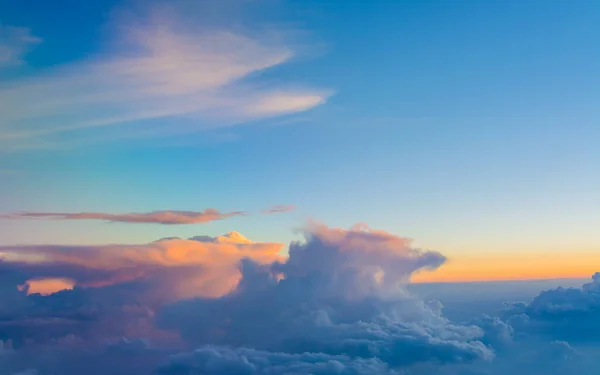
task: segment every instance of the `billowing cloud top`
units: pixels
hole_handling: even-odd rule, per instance
[[[73,281],[74,285],[80,287],[96,287],[135,282],[153,286],[152,299],[166,300],[197,296],[221,296],[235,288],[240,277],[238,266],[239,260],[247,258],[260,264],[269,263],[280,259],[279,253],[284,245],[276,243],[259,243],[250,241],[238,233],[234,232],[223,236],[194,238],[188,240],[175,238],[161,240],[145,245],[71,246],[38,246],[0,247],[0,259],[4,260],[5,266],[20,274],[28,280],[38,278],[61,278]]]
[[[513,306],[506,316],[483,316],[468,323],[455,323],[443,316],[441,303],[417,298],[406,289],[412,275],[424,269],[435,269],[446,261],[440,253],[412,248],[410,240],[362,225],[346,230],[313,223],[305,229],[305,241],[290,244],[288,257],[281,256],[282,244],[255,242],[234,231],[218,237],[199,236],[188,239],[166,238],[149,244],[80,247],[66,246],[5,246],[0,249],[0,338],[5,367],[12,374],[35,367],[40,374],[55,373],[73,374],[93,371],[120,374],[252,374],[485,374],[501,375],[518,364],[524,370],[515,374],[562,374],[570,368],[587,375],[595,362],[585,361],[578,350],[560,337],[567,321],[572,329],[582,328],[571,317],[574,311],[590,328],[597,324],[598,275],[581,289],[549,291],[541,294],[530,303]],[[549,339],[543,341],[540,331]]]

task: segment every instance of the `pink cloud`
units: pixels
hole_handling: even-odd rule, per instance
[[[150,297],[154,300],[168,300],[193,297],[220,297],[235,288],[241,276],[238,265],[241,259],[250,259],[260,264],[269,264],[283,259],[279,254],[284,245],[279,243],[253,242],[236,232],[216,237],[199,237],[195,239],[164,239],[144,245],[68,246],[0,246],[0,258],[9,265],[31,272],[31,279],[43,279],[54,280],[58,278],[72,280],[77,287],[100,287],[138,281],[153,284]]]
[[[169,210],[155,211],[144,213],[132,213],[118,214],[95,212],[65,213],[55,212],[28,212],[0,215],[0,218],[9,219],[31,219],[40,218],[62,220],[102,220],[111,222],[132,223],[150,223],[170,225],[192,224],[203,223],[226,219],[237,216],[247,216],[245,212],[238,211],[225,213],[222,213],[215,209],[211,208],[202,211],[187,211]]]

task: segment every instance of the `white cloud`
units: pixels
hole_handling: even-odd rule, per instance
[[[257,37],[220,30],[204,30],[184,25],[177,17],[153,17],[151,22],[132,24],[120,37],[110,50],[98,56],[44,71],[32,76],[0,82],[0,111],[3,115],[0,121],[0,144],[13,148],[34,147],[44,141],[56,142],[56,134],[69,136],[70,142],[84,131],[88,132],[109,127],[108,139],[121,137],[123,133],[163,135],[192,132],[264,118],[308,110],[325,102],[331,91],[311,89],[295,90],[280,84],[276,85],[256,84],[256,74],[287,62],[294,56],[294,51],[281,43],[272,43]],[[167,123],[146,121],[157,119],[173,119]]]

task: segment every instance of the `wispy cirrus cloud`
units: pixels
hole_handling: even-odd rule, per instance
[[[257,82],[257,74],[288,62],[296,55],[294,49],[279,41],[275,42],[269,38],[212,27],[204,29],[183,21],[175,10],[168,12],[153,11],[148,19],[130,21],[107,50],[85,60],[72,62],[28,76],[0,81],[0,144],[4,150],[45,147],[63,143],[76,143],[79,138],[90,139],[90,134],[106,140],[136,137],[159,137],[189,133],[308,110],[324,103],[331,94],[329,89],[296,88],[288,83]],[[21,39],[33,41],[31,37],[24,33]]]
[[[262,213],[266,215],[280,213],[284,213],[292,211],[296,209],[296,205],[276,205],[274,206],[273,206],[268,209],[262,211]]]
[[[169,225],[191,224],[206,223],[238,216],[245,216],[249,214],[239,211],[223,213],[213,208],[210,208],[203,211],[189,211],[167,210],[155,211],[143,213],[129,213],[119,214],[95,212],[66,213],[56,212],[25,212],[0,215],[0,218],[7,219],[43,219],[66,220],[99,220],[111,222],[132,223],[149,223]]]
[[[27,53],[32,46],[41,42],[41,39],[33,35],[30,29],[23,27],[19,27],[0,24],[0,68],[13,66],[22,64],[24,55]]]
[[[147,223],[152,224],[175,225],[207,223],[239,216],[249,216],[250,214],[244,211],[222,212],[213,208],[208,208],[203,211],[161,210],[139,213],[116,213],[94,212],[77,212],[73,213],[61,212],[20,212],[0,214],[0,219],[16,220],[23,219],[75,220],[96,220],[112,222],[129,223]],[[289,212],[295,209],[295,205],[275,205],[266,210],[261,211],[261,214],[266,215]]]

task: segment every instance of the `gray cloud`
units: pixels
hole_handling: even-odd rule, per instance
[[[543,291],[529,303],[512,304],[505,314],[509,319],[514,320],[521,330],[531,334],[541,335],[554,340],[564,340],[570,342],[600,343],[600,273],[596,273],[592,278],[591,282],[585,284],[580,288],[559,288]]]
[[[261,212],[264,214],[269,214],[284,213],[292,211],[296,208],[295,205],[275,205],[277,206],[273,206],[270,208]]]
[[[158,373],[162,375],[177,375],[181,374],[196,375],[247,375],[251,374],[264,375],[306,374],[321,375],[358,375],[399,374],[390,369],[388,365],[378,359],[365,359],[359,358],[353,359],[347,356],[334,356],[318,353],[306,353],[298,354],[276,353],[244,348],[230,348],[207,346],[188,353],[183,353],[172,356],[167,363],[160,367]]]

